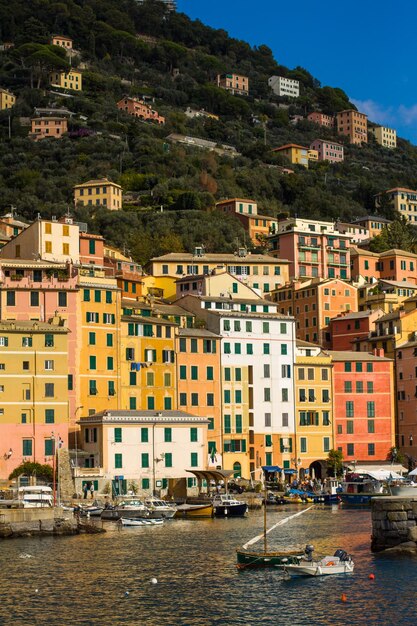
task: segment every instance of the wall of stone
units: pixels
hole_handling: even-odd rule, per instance
[[[417,548],[417,498],[398,496],[388,496],[384,497],[373,498],[371,502],[372,518],[372,536],[371,547],[372,551],[377,552],[405,544],[411,549]]]

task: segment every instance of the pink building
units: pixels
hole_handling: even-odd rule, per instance
[[[318,160],[322,161],[326,160],[332,163],[343,162],[344,158],[344,147],[340,144],[333,141],[325,140],[321,139],[317,139],[310,144],[310,149],[317,150],[318,154]]]
[[[316,111],[308,114],[307,119],[312,122],[321,126],[329,128],[333,128],[335,123],[335,119],[333,116],[327,115],[321,112]]]
[[[270,255],[290,261],[290,278],[340,278],[344,280],[350,280],[350,234],[338,232],[333,223],[297,218],[289,218],[278,222],[278,231],[269,238],[272,248],[269,253]]]
[[[100,266],[104,266],[104,239],[101,235],[91,234],[80,232],[80,264],[94,264]]]
[[[401,449],[413,462],[417,462],[417,424],[416,409],[417,387],[417,340],[413,339],[405,343],[400,344],[395,351],[396,367],[397,399],[397,408],[399,441],[397,442]]]
[[[366,311],[352,312],[348,311],[341,313],[336,317],[330,319],[330,325],[331,345],[333,350],[351,350],[355,348],[353,342],[359,339],[367,337],[371,332],[375,331],[375,321],[385,313],[380,309],[372,311],[368,310]]]
[[[135,98],[124,96],[117,104],[118,109],[124,111],[130,115],[140,118],[147,121],[154,121],[160,124],[165,124],[165,118],[159,115],[158,112],[141,100]]]

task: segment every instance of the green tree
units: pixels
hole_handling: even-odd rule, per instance
[[[337,477],[341,477],[343,473],[343,456],[342,452],[338,450],[333,449],[329,451],[327,459],[326,458],[327,471],[330,476]]]
[[[32,476],[50,483],[53,479],[53,469],[50,465],[46,464],[41,464],[33,462],[24,462],[13,470],[9,476],[9,481],[19,477],[23,475],[28,476]]]
[[[373,238],[370,243],[369,249],[374,252],[381,252],[393,249],[398,249],[410,252],[416,252],[417,248],[417,231],[404,216],[401,216],[396,219],[387,227],[382,230],[381,234]]]

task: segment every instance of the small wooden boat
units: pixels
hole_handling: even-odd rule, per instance
[[[313,547],[308,545],[305,551],[305,556],[301,558],[295,563],[284,563],[279,566],[285,570],[283,571],[291,576],[318,576],[344,574],[353,573],[354,567],[354,563],[351,557],[343,550],[337,549],[334,556],[327,556],[319,560],[314,560],[312,557]]]
[[[129,527],[133,526],[137,527],[138,526],[150,526],[161,525],[164,523],[164,519],[155,519],[125,518],[121,518],[119,521],[122,526],[129,526]]]
[[[195,519],[208,518],[213,517],[214,513],[213,503],[199,504],[190,504],[186,503],[178,506],[175,514],[175,518]]]

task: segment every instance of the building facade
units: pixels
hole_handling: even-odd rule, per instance
[[[297,80],[280,76],[271,76],[268,80],[268,84],[271,89],[275,95],[280,96],[284,96],[292,98],[298,98],[300,91],[299,81]]]
[[[68,130],[68,123],[66,118],[50,116],[46,117],[40,117],[31,118],[31,132],[30,137],[36,141],[43,139],[50,138],[60,139]]]
[[[406,188],[394,188],[380,193],[375,196],[376,207],[379,207],[384,196],[387,198],[393,209],[403,216],[410,222],[417,222],[417,191]]]
[[[334,116],[328,115],[318,111],[314,111],[307,115],[307,119],[311,122],[324,127],[333,129],[335,124],[335,120]]]
[[[82,73],[72,68],[69,72],[52,72],[49,77],[49,81],[52,86],[70,90],[75,91],[82,91]]]
[[[233,95],[243,95],[245,96],[249,94],[249,80],[247,76],[240,75],[233,73],[228,73],[221,75],[217,75],[217,86],[224,89],[228,91]]]
[[[143,101],[136,98],[124,96],[117,104],[117,108],[124,111],[130,115],[131,115],[146,121],[153,121],[159,124],[165,124],[165,118],[150,106]]]
[[[368,141],[367,136],[367,115],[355,110],[351,109],[338,112],[336,115],[336,125],[338,134],[343,135],[348,137],[350,143],[359,145]]]
[[[310,144],[310,148],[316,150],[318,154],[318,160],[321,161],[327,160],[331,163],[343,162],[344,158],[344,147],[340,144],[332,141],[320,139],[316,139],[315,141]]]
[[[395,149],[397,146],[397,137],[396,130],[387,127],[377,126],[369,129],[375,138],[378,144],[384,147]]]
[[[12,108],[16,102],[16,98],[14,94],[7,90],[0,88],[0,111]]]
[[[308,168],[309,158],[308,151],[310,150],[306,147],[295,144],[287,144],[271,150],[285,157],[290,163],[295,164],[301,165]]]
[[[73,41],[71,38],[61,35],[53,35],[51,41],[52,45],[54,45],[62,47],[67,50],[72,50],[73,46]]]
[[[81,184],[74,186],[74,205],[79,204],[85,206],[103,206],[111,210],[121,210],[123,202],[123,192],[121,186],[104,178],[103,179],[91,180]]]

